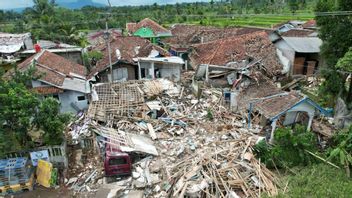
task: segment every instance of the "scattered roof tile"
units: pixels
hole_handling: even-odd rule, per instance
[[[264,32],[255,32],[250,34],[245,34],[241,36],[233,37],[222,39],[207,43],[194,45],[190,56],[190,60],[193,67],[196,67],[200,64],[225,65],[230,62],[237,61],[241,61],[250,58],[257,60],[261,59],[261,65],[263,65],[271,75],[275,75],[280,73],[282,69],[282,66],[276,54],[276,48],[269,39],[267,34]]]
[[[248,27],[242,28],[220,28],[207,26],[191,25],[177,24],[172,26],[171,30],[173,37],[167,38],[163,40],[170,45],[175,48],[188,48],[190,45],[204,43],[214,41],[220,39],[237,36],[250,33],[261,31],[271,32],[273,31],[269,29],[257,28]]]

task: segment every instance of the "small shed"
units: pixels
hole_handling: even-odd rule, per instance
[[[139,79],[148,79],[163,78],[167,78],[176,82],[181,80],[181,72],[182,68],[185,63],[182,58],[178,57],[160,57],[154,58],[149,57],[145,58],[138,58]]]

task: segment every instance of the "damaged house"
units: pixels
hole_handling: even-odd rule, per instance
[[[12,64],[21,61],[21,58],[18,53],[24,50],[33,49],[33,42],[31,38],[31,34],[29,33],[18,34],[0,33],[0,67],[6,72],[12,68]]]
[[[138,59],[139,75],[139,79],[146,79],[165,78],[169,79],[175,82],[177,82],[181,80],[181,71],[184,64],[184,62],[182,58],[174,56],[170,57],[152,57],[140,58]]]
[[[60,111],[63,112],[70,112],[75,113],[88,108],[88,101],[87,94],[90,93],[90,87],[88,82],[86,79],[86,68],[83,66],[70,61],[60,56],[46,50],[44,50],[30,57],[17,66],[19,71],[24,71],[34,67],[39,78],[38,80],[32,80],[31,87],[32,89],[43,97],[51,96],[59,100],[61,106]],[[4,75],[9,78],[15,71],[11,70]]]
[[[139,78],[138,69],[138,58],[143,57],[160,57],[169,56],[169,53],[160,47],[153,44],[149,41],[145,39],[138,37],[118,37],[111,40],[110,46],[111,50],[111,55],[113,71],[113,81],[119,81],[134,80]],[[97,82],[111,82],[111,74],[109,62],[108,50],[105,44],[102,44],[92,49],[94,50],[101,51],[103,55],[102,59],[98,60],[95,66],[90,70],[89,79],[94,77]]]
[[[162,40],[165,46],[169,46],[169,50],[171,54],[181,57],[185,60],[188,60],[188,54],[190,49],[192,45],[206,43],[220,39],[224,39],[225,38],[238,36],[255,32],[264,31],[268,32],[272,31],[268,29],[256,28],[220,28],[207,26],[191,25],[180,24],[176,24],[171,27],[172,37],[168,38]]]
[[[277,51],[265,32],[258,32],[237,37],[224,39],[204,44],[195,45],[190,58],[194,65],[198,65],[195,75],[194,80],[203,80],[213,86],[224,87],[228,87],[223,89],[224,103],[228,106],[230,110],[241,113],[250,127],[253,122],[266,127],[268,138],[272,137],[277,126],[291,126],[299,123],[307,126],[308,131],[311,129],[313,118],[320,114],[329,115],[329,112],[322,108],[317,104],[306,96],[297,92],[285,92],[278,88],[272,79],[277,78],[287,71]],[[192,84],[194,91],[199,94],[200,86],[194,81]]]
[[[263,32],[254,32],[254,33],[242,35],[242,36],[233,37],[222,39],[202,44],[193,45],[190,56],[190,60],[193,67],[195,70],[200,65],[210,65],[230,67],[232,66],[237,67],[243,67],[243,61],[246,64],[253,61],[257,61],[262,66],[261,68],[267,76],[272,77],[280,75],[286,72],[281,63],[281,61],[278,56],[275,47],[271,42],[268,37],[267,33]]]
[[[148,18],[146,18],[137,23],[127,23],[126,25],[126,29],[128,33],[128,35],[133,36],[137,36],[142,38],[149,39],[152,43],[156,43],[161,40],[160,39],[172,36],[172,35],[171,31],[170,31],[154,21]]]
[[[320,55],[320,47],[322,44],[322,40],[317,37],[282,37],[280,40],[275,42],[275,45],[289,61],[290,67],[289,74],[290,76],[305,75],[312,75],[316,73],[320,69],[318,68],[324,66],[324,61]]]

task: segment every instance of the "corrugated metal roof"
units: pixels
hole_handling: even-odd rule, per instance
[[[283,37],[283,40],[292,48],[297,52],[302,53],[319,53],[320,51],[320,47],[322,44],[322,40],[318,38],[314,37]]]

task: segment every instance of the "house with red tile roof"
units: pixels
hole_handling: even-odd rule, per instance
[[[171,31],[170,31],[154,21],[148,18],[146,18],[137,23],[127,23],[126,25],[126,29],[129,35],[132,36],[138,36],[144,38],[150,39],[151,42],[156,43],[159,39],[172,36]]]
[[[35,75],[39,77],[37,80],[32,80],[31,88],[40,95],[44,97],[49,97],[51,96],[59,100],[61,105],[60,112],[69,112],[76,113],[87,108],[88,106],[88,101],[87,94],[90,93],[90,87],[88,82],[86,79],[87,72],[85,67],[46,50],[44,50],[28,58],[17,67],[17,71],[25,71],[33,67],[35,68]],[[4,77],[10,78],[14,73],[14,69],[6,73]]]
[[[162,48],[158,46],[153,44],[148,40],[140,37],[129,36],[127,37],[117,37],[111,40],[110,43],[113,81],[120,81],[133,80],[138,79],[138,58],[145,57],[160,57],[171,56],[168,52]],[[111,75],[108,50],[105,44],[101,44],[93,48],[92,50],[100,51],[103,55],[102,59],[98,60],[95,65],[91,70],[88,75],[88,79],[95,78],[92,80],[99,82],[110,82],[111,78]]]

